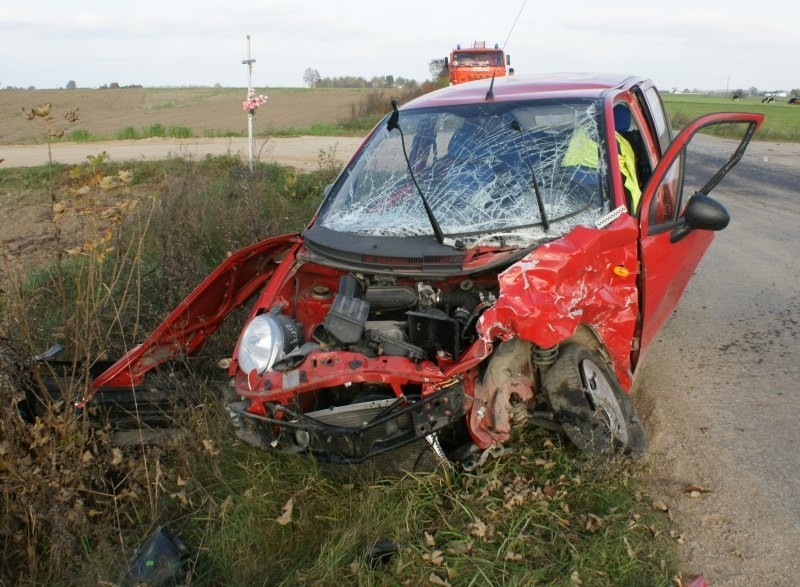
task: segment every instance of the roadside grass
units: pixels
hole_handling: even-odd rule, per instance
[[[655,513],[636,490],[637,465],[624,461],[601,462],[588,459],[545,433],[528,430],[513,442],[514,452],[490,462],[474,473],[443,470],[391,479],[346,482],[326,474],[318,465],[302,457],[268,453],[229,441],[220,446],[220,453],[210,460],[207,455],[190,466],[194,472],[184,495],[187,502],[204,504],[203,512],[189,506],[183,516],[183,532],[190,542],[204,545],[196,560],[195,579],[203,585],[225,579],[234,584],[372,584],[407,585],[438,584],[467,585],[671,585],[677,564],[664,515]],[[382,563],[367,553],[380,540],[396,546],[396,553]],[[278,521],[291,502],[291,514]]]
[[[119,582],[131,552],[160,524],[190,545],[192,584],[529,585],[671,585],[678,571],[674,535],[666,515],[653,509],[639,485],[643,465],[626,460],[600,461],[583,456],[556,436],[536,429],[519,430],[508,453],[471,472],[444,469],[387,479],[339,476],[306,458],[245,446],[233,436],[220,398],[226,375],[214,365],[229,354],[245,316],[236,316],[204,347],[202,355],[162,374],[178,388],[200,392],[181,416],[185,437],[156,446],[111,446],[109,428],[91,426],[72,412],[72,403],[43,399],[36,424],[13,417],[19,398],[0,396],[5,425],[0,430],[0,443],[4,448],[0,520],[6,530],[0,562],[0,583],[91,584]],[[65,212],[86,223],[80,250],[0,295],[0,340],[21,334],[29,357],[56,343],[65,345],[65,359],[114,358],[141,339],[230,252],[272,235],[301,230],[340,167],[330,153],[320,153],[319,169],[312,174],[259,163],[253,172],[237,155],[117,163],[98,156],[77,167],[55,166],[50,184],[49,168],[0,170],[0,185],[9,190],[25,187],[29,198],[47,202],[52,188]],[[379,539],[395,544],[398,552],[382,564],[364,554]],[[64,397],[80,397],[86,391],[85,362]],[[100,188],[123,176],[114,189]],[[118,220],[108,225],[110,208]],[[97,240],[111,228],[109,240]],[[77,194],[92,198],[89,206]]]
[[[66,134],[63,140],[74,142],[89,142],[93,140],[93,138],[87,130],[83,129],[75,129]]]
[[[149,126],[138,129],[131,127],[126,127],[117,132],[115,136],[116,140],[131,140],[151,138],[190,138],[194,136],[192,129],[188,127],[172,125],[166,126],[160,123],[155,123]]]
[[[786,97],[777,100],[770,104],[762,104],[759,96],[748,96],[734,102],[728,97],[712,95],[690,94],[662,94],[664,105],[675,129],[680,129],[693,120],[705,114],[722,111],[760,113],[765,115],[765,120],[754,137],[754,140],[786,142],[800,142],[800,106],[788,104]],[[740,133],[736,134],[722,128],[714,134],[728,138],[740,138]]]

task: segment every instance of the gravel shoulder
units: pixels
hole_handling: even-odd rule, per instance
[[[76,164],[85,162],[87,156],[106,152],[114,161],[137,160],[158,160],[170,157],[201,157],[209,155],[237,154],[247,158],[249,153],[249,145],[246,138],[196,138],[181,140],[156,138],[152,139],[112,141],[89,143],[60,142],[51,144],[52,161],[65,164]],[[303,137],[259,139],[255,141],[256,158],[262,161],[289,165],[306,171],[316,169],[320,161],[320,154],[332,157],[341,162],[345,162],[361,143],[362,138],[339,137],[301,136]],[[48,164],[48,151],[46,145],[0,145],[0,159],[4,159],[3,167],[24,167]]]

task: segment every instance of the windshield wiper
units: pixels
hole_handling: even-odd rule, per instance
[[[390,132],[396,128],[400,133],[401,142],[404,158],[413,183],[420,197],[436,238],[439,244],[444,244],[444,236],[440,226],[433,213],[432,210],[418,184],[408,157],[405,144],[403,132],[398,123],[399,117],[399,113],[396,100],[391,100],[393,111],[387,123],[387,130]]]
[[[537,204],[541,219],[542,226],[545,232],[549,232],[549,221],[546,214],[543,201],[534,170],[530,160],[524,132],[518,121],[514,120],[511,124],[512,129],[519,132],[522,138],[524,149],[524,158],[530,170],[532,182]]]

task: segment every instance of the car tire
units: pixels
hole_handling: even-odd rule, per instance
[[[562,348],[556,361],[543,375],[543,385],[556,419],[561,425],[564,432],[578,448],[592,454],[615,454],[638,455],[644,451],[646,443],[644,430],[637,416],[629,395],[624,391],[605,360],[597,353],[579,344],[569,344]]]

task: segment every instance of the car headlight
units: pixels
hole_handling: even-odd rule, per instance
[[[254,370],[261,374],[270,369],[278,361],[285,357],[285,353],[300,345],[301,330],[299,324],[284,315],[263,314],[254,317],[246,327],[242,335],[237,357],[239,366],[243,372],[248,373]]]

